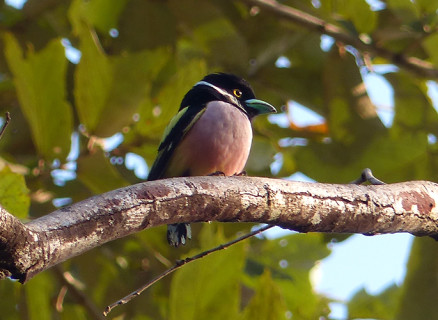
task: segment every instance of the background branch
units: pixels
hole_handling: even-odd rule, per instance
[[[339,185],[297,182],[274,179],[242,177],[192,177],[169,179],[142,183],[119,189],[94,197],[61,209],[26,224],[22,223],[4,210],[0,211],[0,279],[10,276],[24,282],[38,273],[65,260],[112,240],[149,228],[169,223],[210,221],[233,222],[254,222],[271,224],[301,232],[325,232],[370,234],[404,232],[416,235],[433,235],[438,233],[438,185],[431,182],[410,182],[378,186]]]
[[[95,320],[101,320],[105,319],[97,307],[93,302],[92,299],[83,292],[80,283],[75,283],[75,281],[78,282],[78,281],[74,279],[70,273],[62,270],[60,266],[54,267],[54,271],[55,276],[59,279],[66,291],[62,294],[70,294],[76,301],[82,305],[87,312],[90,317]],[[59,306],[57,305],[58,312],[62,312],[62,300]]]
[[[402,54],[394,52],[379,46],[376,42],[365,43],[359,38],[351,34],[336,26],[302,11],[296,9],[289,6],[283,5],[274,0],[241,0],[253,6],[257,6],[268,11],[277,16],[313,31],[331,36],[336,40],[352,46],[361,51],[368,52],[375,56],[379,56],[402,68],[419,76],[434,79],[438,79],[438,70],[430,63],[415,57],[408,57]]]
[[[138,296],[144,291],[162,279],[185,265],[189,263],[203,258],[215,252],[226,249],[235,244],[242,241],[259,234],[273,227],[273,225],[265,225],[265,226],[239,237],[233,240],[210,249],[205,251],[200,252],[200,253],[182,260],[178,260],[175,265],[165,271],[136,290],[132,292],[126,296],[113,303],[105,308],[103,315],[106,316],[116,307],[127,303],[133,299]]]

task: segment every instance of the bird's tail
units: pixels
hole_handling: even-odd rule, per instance
[[[186,223],[182,223],[178,224],[172,224],[168,225],[167,230],[167,239],[170,245],[177,247],[181,245],[185,245],[187,239],[191,239],[191,229],[190,224]]]

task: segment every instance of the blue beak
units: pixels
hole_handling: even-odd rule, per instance
[[[256,99],[247,99],[249,100],[245,100],[245,104],[252,114],[257,115],[263,114],[276,113],[277,111],[272,105],[264,101]]]

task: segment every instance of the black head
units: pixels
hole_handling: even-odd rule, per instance
[[[214,73],[206,76],[201,80],[211,84],[219,88],[223,89],[238,99],[238,100],[243,101],[250,99],[254,99],[255,95],[253,90],[250,85],[247,81],[237,76],[232,74],[220,73]]]
[[[250,119],[259,114],[276,112],[275,108],[263,101],[257,100],[251,87],[247,81],[239,77],[232,74],[220,73],[214,73],[206,76],[191,89],[185,96],[181,104],[181,109],[187,106],[194,105],[204,105],[212,101],[223,101],[234,105],[247,114]]]

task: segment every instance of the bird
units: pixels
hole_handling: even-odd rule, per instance
[[[162,138],[159,144],[157,156],[150,170],[147,180],[152,181],[164,178],[215,175],[221,175],[230,176],[240,174],[243,170],[249,155],[253,136],[251,122],[254,117],[263,114],[275,113],[276,109],[270,104],[256,98],[253,90],[248,82],[242,78],[233,74],[223,73],[211,73],[195,84],[184,96],[177,114],[171,120],[164,131]],[[170,245],[176,247],[186,244],[187,239],[191,239],[191,229],[188,223],[168,224],[167,239]]]

